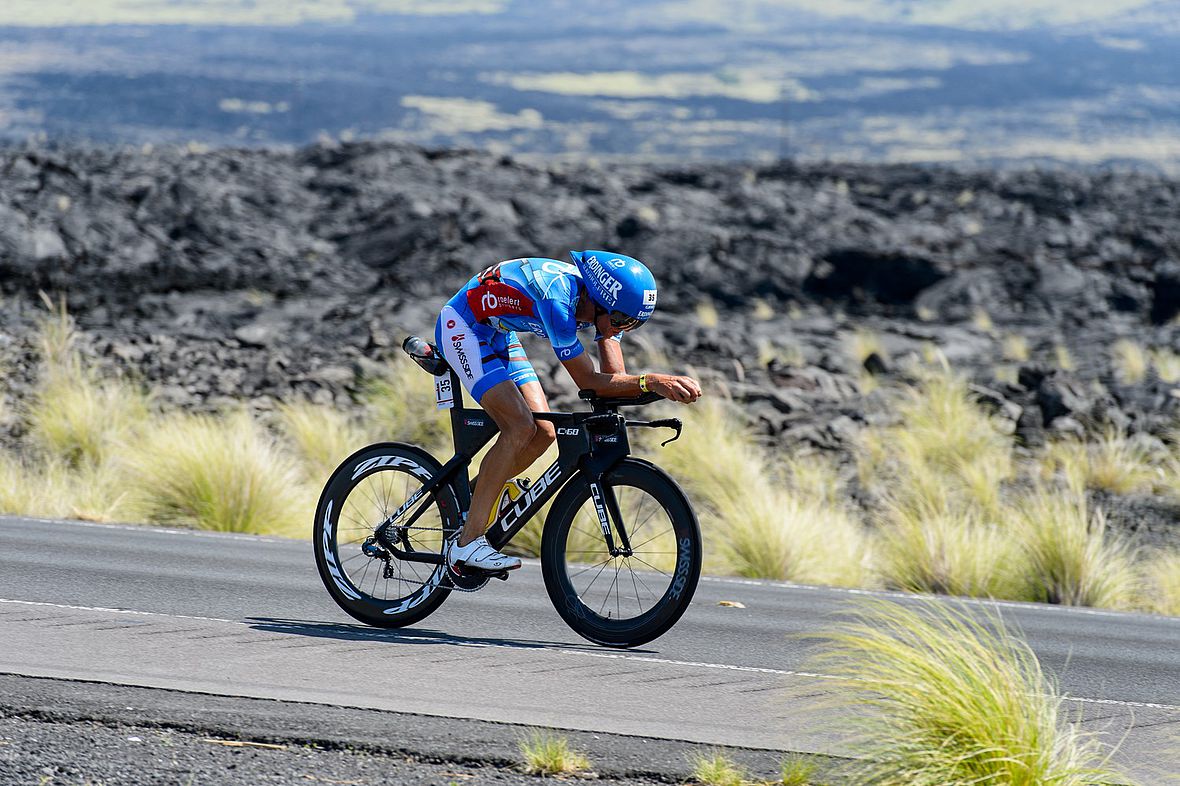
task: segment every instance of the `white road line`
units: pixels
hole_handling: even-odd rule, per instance
[[[630,661],[735,672],[766,674],[827,680],[842,680],[839,676],[819,673],[705,662],[684,661],[611,652],[596,652],[562,648],[530,647],[505,643],[444,640],[433,637],[407,635],[400,632],[392,635],[398,640],[487,649],[536,650],[568,656]],[[21,605],[103,613],[144,616],[224,623],[255,628],[257,623],[240,620],[144,611],[17,600],[0,598],[0,604]],[[1180,706],[1140,702],[1066,696],[1065,700],[1080,703],[1180,711]],[[388,641],[391,634],[362,630],[354,631],[357,636]]]
[[[823,593],[911,600],[927,600],[948,601],[976,606],[988,606],[1057,614],[1117,618],[1139,617],[1161,624],[1180,626],[1180,617],[1170,617],[1134,612],[1116,611],[1082,607],[913,593],[893,591],[797,584],[783,581],[748,579],[719,576],[701,576],[701,582],[706,583],[786,589]],[[302,539],[277,538],[264,536],[182,529],[164,528],[148,525],[111,524],[61,519],[29,519],[24,517],[0,516],[0,526],[6,521],[34,521],[89,528],[100,528],[143,533],[163,533],[169,535],[281,544],[302,543]],[[539,566],[539,559],[524,559],[525,564]]]

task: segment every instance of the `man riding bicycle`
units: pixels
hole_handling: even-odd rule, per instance
[[[482,535],[491,522],[494,504],[509,480],[524,471],[556,440],[554,424],[533,419],[532,411],[549,411],[547,398],[516,334],[526,330],[546,338],[579,389],[590,389],[602,397],[636,396],[651,390],[673,401],[692,403],[702,395],[699,382],[691,377],[658,373],[626,374],[620,340],[623,333],[642,326],[654,311],[658,292],[652,273],[638,260],[619,254],[590,250],[570,253],[574,264],[543,258],[525,258],[497,263],[471,279],[442,309],[435,328],[435,342],[468,391],[497,424],[501,433],[481,463],[470,508],[458,537],[447,544],[446,557],[449,569],[509,570],[521,567],[521,560],[497,552]],[[594,325],[601,370],[597,370],[577,337],[577,330]]]

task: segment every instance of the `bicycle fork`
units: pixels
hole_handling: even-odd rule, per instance
[[[629,538],[624,526],[616,497],[612,488],[603,484],[600,476],[591,481],[589,485],[602,532],[611,557],[630,557],[633,553]],[[611,527],[612,519],[618,535],[621,546],[616,546]]]

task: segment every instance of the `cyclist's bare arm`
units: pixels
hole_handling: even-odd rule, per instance
[[[580,389],[593,389],[599,396],[616,397],[631,397],[640,395],[639,376],[630,374],[601,372],[595,369],[593,362],[585,352],[572,359],[562,363]],[[658,373],[647,373],[647,384],[649,389],[673,401],[690,404],[701,396],[700,382],[690,377]]]
[[[600,359],[600,367],[603,373],[612,374],[625,374],[626,372],[621,343],[608,337],[605,337],[597,341]]]

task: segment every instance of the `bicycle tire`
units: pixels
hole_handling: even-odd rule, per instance
[[[422,448],[402,443],[375,443],[356,452],[343,461],[327,481],[318,503],[313,529],[314,554],[319,574],[330,595],[345,612],[360,621],[375,627],[401,627],[415,623],[435,611],[450,593],[451,585],[442,566],[406,561],[391,555],[391,569],[399,571],[393,591],[383,574],[384,562],[361,553],[361,543],[381,521],[405,503],[429,478],[441,473],[441,464]],[[442,551],[443,538],[458,530],[460,518],[457,496],[449,483],[436,489],[435,499],[430,502],[417,501],[402,518],[406,520],[418,505],[427,504],[434,510],[427,510],[407,535],[417,549]],[[354,499],[360,513],[348,507]],[[347,527],[341,528],[341,518],[345,516]],[[343,530],[350,539],[341,541]]]
[[[678,621],[690,604],[700,576],[702,557],[699,523],[685,494],[673,479],[652,463],[631,457],[622,461],[604,477],[603,483],[615,493],[636,554],[631,557],[609,557],[590,495],[589,480],[581,473],[569,482],[552,507],[543,531],[541,557],[544,581],[553,605],[566,624],[584,638],[601,645],[624,648],[642,645],[664,634]],[[615,594],[615,615],[609,607],[610,593],[599,606],[592,585],[608,570],[602,561],[585,568],[587,551],[593,561],[595,547],[607,565],[614,562],[614,584],[620,586],[619,575],[634,586],[634,603],[627,598],[628,610],[638,610],[634,616],[624,616],[622,590]],[[651,499],[666,518],[671,539],[659,532],[653,537],[645,531],[646,521],[640,521],[642,507],[628,515],[629,504],[623,498],[632,493]],[[665,572],[655,560],[641,556],[643,545],[661,542],[666,544],[674,540],[674,552],[661,551],[670,570]],[[659,595],[650,587],[659,573],[668,579],[667,586]],[[580,579],[596,569],[600,570],[590,584]],[[597,546],[594,541],[586,529],[597,530]],[[653,601],[646,609],[643,600],[650,596]],[[641,563],[636,574],[636,560]]]

